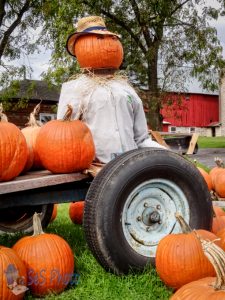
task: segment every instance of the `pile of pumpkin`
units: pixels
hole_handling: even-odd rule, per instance
[[[36,121],[35,116],[40,107],[36,106],[34,110],[30,115],[30,119],[26,127],[21,130],[16,126],[8,121],[1,105],[0,108],[0,138],[1,142],[0,153],[1,160],[0,171],[0,181],[8,181],[23,173],[33,169],[46,169],[54,173],[68,173],[82,171],[89,167],[94,158],[95,152],[94,144],[91,132],[87,126],[81,120],[72,120],[72,107],[68,104],[68,109],[63,120],[51,120],[42,126]]]
[[[220,300],[225,299],[225,227],[215,233],[204,230],[192,230],[182,217],[177,214],[176,217],[182,229],[182,233],[174,234],[170,234],[164,237],[159,243],[156,253],[156,269],[158,274],[162,280],[167,286],[172,288],[175,292],[170,299],[173,300],[201,300],[216,299]],[[218,209],[214,212],[218,214],[222,213],[225,219],[225,213],[222,209]]]
[[[205,180],[207,184],[209,191],[213,192],[213,195],[218,198],[225,198],[225,171],[224,164],[223,160],[217,157],[214,159],[215,161],[216,166],[212,168],[209,172],[209,173],[204,170],[203,168],[199,167],[197,167],[201,174]]]

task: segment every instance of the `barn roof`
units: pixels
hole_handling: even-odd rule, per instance
[[[17,82],[12,85],[12,82],[8,88],[1,91],[1,94],[4,94],[6,92],[10,92],[10,90],[14,89],[14,92],[10,93],[10,98],[13,99],[17,99],[26,98],[34,100],[51,101],[58,102],[60,93],[59,92],[58,88],[54,85],[49,85],[46,81],[36,80],[30,80],[26,79]]]

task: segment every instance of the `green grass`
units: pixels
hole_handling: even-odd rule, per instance
[[[199,148],[225,148],[225,137],[206,137],[200,136],[198,139],[198,144]]]
[[[46,232],[54,233],[59,235],[67,241],[73,250],[75,261],[75,273],[79,274],[79,279],[77,285],[68,286],[64,292],[58,295],[47,296],[45,299],[68,300],[102,300],[100,299],[108,300],[135,300],[140,299],[147,300],[164,300],[168,299],[172,293],[161,281],[157,275],[155,269],[152,267],[148,267],[142,274],[131,274],[124,276],[119,276],[106,272],[97,262],[88,248],[85,239],[82,226],[72,224],[68,215],[68,204],[59,204],[58,213],[56,220],[48,226]],[[6,235],[0,236],[0,245],[11,247],[21,236],[21,234],[16,235]],[[25,299],[35,299],[30,295],[28,294]]]

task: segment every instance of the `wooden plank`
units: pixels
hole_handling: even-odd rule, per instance
[[[164,146],[168,148],[168,149],[170,148],[163,138],[162,138],[161,134],[157,131],[154,131],[150,130],[150,132],[153,137],[159,144]]]
[[[16,177],[14,180],[9,181],[0,183],[0,194],[4,194],[21,191],[33,189],[37,188],[50,186],[82,180],[89,177],[87,174],[79,173],[57,174],[53,174],[46,170],[42,170],[44,171],[36,171],[27,173],[27,174]]]
[[[198,133],[193,133],[191,140],[189,144],[189,147],[186,153],[187,154],[193,154],[194,152],[195,147],[198,139],[199,135]]]

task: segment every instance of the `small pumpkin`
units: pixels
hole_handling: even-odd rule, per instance
[[[51,222],[52,222],[56,219],[57,215],[58,208],[58,204],[54,204],[53,209],[52,215],[50,221]]]
[[[74,202],[70,203],[69,210],[69,215],[72,222],[76,224],[82,224],[83,222],[83,217],[84,207],[85,201],[76,201],[78,202]]]
[[[24,171],[27,171],[31,169],[42,169],[43,167],[39,156],[36,147],[36,139],[41,127],[39,123],[37,121],[35,117],[38,113],[40,109],[40,104],[38,104],[31,113],[29,118],[29,122],[26,124],[27,126],[21,130],[23,134],[24,135],[28,146],[29,152],[27,161],[25,166]]]
[[[196,235],[190,228],[179,214],[176,214],[176,218],[180,225],[182,229],[182,233],[174,234],[170,234],[166,236],[159,242],[156,253],[156,270],[160,277],[166,285],[175,289],[178,289],[185,284],[192,281],[209,276],[215,276],[215,270],[205,256],[202,250],[201,244]],[[218,238],[215,235],[208,231],[204,230],[196,230],[200,236],[202,236],[204,239],[215,240]]]
[[[213,210],[215,214],[215,216],[225,216],[225,212],[221,207],[214,205],[213,206]]]
[[[3,108],[1,103],[0,108],[0,155],[1,159],[0,170],[0,181],[8,181],[14,178],[20,174],[24,168],[27,160],[28,154],[28,150],[26,141],[21,131],[17,126],[12,123],[8,122],[7,118],[5,114],[3,114]]]
[[[78,38],[75,44],[74,52],[77,58],[79,64],[81,68],[98,69],[106,68],[113,69],[118,69],[122,63],[123,59],[123,49],[122,45],[120,41],[117,36],[107,35],[89,34],[87,35],[83,35]]]
[[[33,217],[33,222],[34,234],[31,236],[27,236],[17,241],[13,248],[25,264],[27,269],[29,287],[33,295],[38,296],[44,296],[50,293],[59,293],[63,291],[70,281],[73,275],[74,269],[74,258],[73,253],[68,243],[61,237],[55,234],[44,233],[41,226],[41,222],[39,214],[35,213]]]
[[[224,170],[224,163],[222,159],[218,157],[215,157],[214,160],[216,164],[216,166],[211,169],[209,173],[210,177],[211,177],[213,189],[215,190],[215,185],[216,177],[220,172]]]
[[[215,216],[214,218],[213,216],[212,230],[211,230],[213,233],[217,235],[217,232],[224,228],[225,228],[225,216]]]
[[[37,150],[44,167],[54,173],[68,173],[81,171],[89,167],[94,158],[95,152],[95,148],[93,138],[90,130],[86,124],[79,120],[72,120],[72,106],[68,104],[68,109],[63,120],[52,120],[43,125],[41,128],[36,141]]]
[[[211,242],[200,239],[201,244],[205,255],[212,264],[215,269],[216,273],[216,277],[207,277],[200,279],[196,281],[193,281],[183,286],[177,291],[175,293],[170,299],[171,300],[225,300],[225,271],[224,267],[225,263],[225,252],[218,246]]]
[[[222,198],[225,198],[225,169],[222,169],[220,172],[215,175],[215,179],[214,188],[217,195]]]
[[[0,299],[4,300],[16,300],[23,299],[26,290],[27,280],[27,273],[25,265],[13,249],[4,246],[0,246]],[[22,292],[17,295],[15,293],[18,288]]]
[[[197,168],[201,174],[205,181],[208,187],[208,190],[211,191],[213,187],[212,182],[212,180],[209,174],[209,173],[206,172],[203,168],[199,167],[197,167]]]

